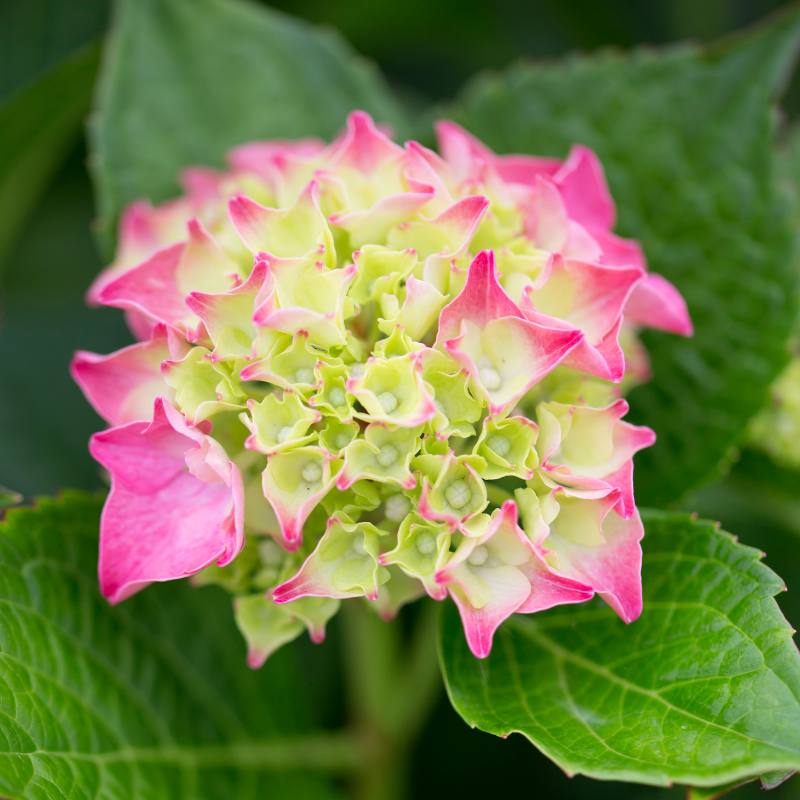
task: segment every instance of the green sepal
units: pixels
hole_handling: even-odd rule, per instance
[[[310,426],[322,420],[322,414],[304,406],[296,393],[287,389],[280,400],[276,394],[267,395],[259,404],[252,400],[248,401],[249,416],[245,412],[239,416],[252,435],[247,439],[245,447],[268,455],[307,445],[319,438],[316,432],[309,432]]]
[[[449,550],[452,536],[444,525],[424,519],[415,513],[410,513],[402,522],[397,533],[397,543],[395,547],[381,556],[380,560],[383,565],[396,565],[406,574],[423,582],[429,594],[436,596],[443,594],[442,587],[436,584],[434,577],[436,571],[443,564]]]
[[[257,375],[258,379],[267,381],[285,389],[293,389],[307,401],[317,389],[319,380],[316,370],[318,362],[322,361],[330,365],[341,365],[343,360],[331,355],[329,350],[310,342],[306,333],[301,331],[293,336],[283,335],[276,340],[268,356],[250,367]]]
[[[328,450],[333,456],[338,458],[347,447],[358,435],[360,431],[358,423],[352,422],[343,422],[335,416],[329,416],[325,417],[326,423],[324,428],[319,434],[319,438],[320,444]]]
[[[373,511],[380,506],[382,499],[377,485],[368,480],[361,480],[356,482],[346,490],[341,490],[335,487],[322,499],[321,504],[328,516],[336,516],[343,513],[354,522],[358,521],[362,513]]]
[[[302,621],[296,618],[288,609],[276,604],[264,594],[257,594],[238,598],[234,602],[234,616],[236,624],[244,637],[248,647],[248,665],[252,668],[260,668],[269,656],[285,644],[292,641],[303,632],[305,626]]]
[[[319,388],[314,395],[310,398],[309,403],[313,408],[334,416],[344,423],[351,421],[353,412],[352,397],[346,392],[346,382],[350,373],[344,364],[330,364],[320,360],[315,367],[315,374]]]
[[[409,467],[411,460],[419,449],[422,428],[403,428],[374,423],[366,427],[363,438],[356,439],[349,444],[344,453],[344,462],[339,479],[340,485],[347,484],[362,477],[385,483],[392,483],[405,488],[413,488],[415,481]]]
[[[426,425],[426,431],[435,435],[438,439],[445,441],[451,436],[467,438],[476,434],[473,423],[480,421],[483,405],[475,400],[469,388],[470,377],[468,371],[460,369],[456,363],[437,351],[431,350],[423,358],[423,377],[433,396],[437,411],[436,416]]]
[[[373,352],[374,356],[386,359],[390,359],[396,357],[401,357],[413,352],[423,349],[424,345],[416,342],[405,333],[402,325],[396,325],[390,332],[387,337],[376,342]]]
[[[487,466],[481,473],[483,480],[494,480],[507,476],[514,476],[528,481],[533,475],[533,471],[539,464],[538,456],[534,447],[538,434],[537,426],[525,417],[512,417],[503,419],[486,418],[482,430],[472,452],[481,456],[487,461]]]
[[[179,409],[193,425],[222,412],[243,409],[247,395],[243,390],[236,375],[237,371],[235,364],[211,361],[211,352],[204,347],[194,346],[181,361],[166,361],[161,371],[165,381],[175,392],[175,401]]]
[[[394,566],[386,567],[390,577],[388,581],[380,586],[376,600],[369,604],[381,617],[384,621],[389,622],[394,619],[401,607],[415,601],[426,594],[424,587],[420,581],[409,576],[399,568]]]
[[[409,249],[398,251],[388,249],[379,245],[367,244],[354,254],[354,261],[357,267],[356,276],[348,292],[348,296],[360,305],[379,300],[384,294],[393,295],[398,291],[401,281],[411,274],[417,262],[416,252]]]

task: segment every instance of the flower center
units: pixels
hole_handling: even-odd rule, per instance
[[[334,386],[329,393],[330,404],[335,407],[339,407],[345,405],[346,399],[344,390],[337,386]]]
[[[484,545],[480,545],[475,548],[467,559],[470,564],[474,566],[481,566],[487,561],[489,554],[488,550]]]
[[[362,377],[365,364],[356,362],[350,365],[350,373],[352,377]]]
[[[308,462],[302,470],[301,475],[304,480],[309,483],[314,483],[320,480],[322,476],[322,468],[317,462]]]
[[[494,434],[488,438],[486,444],[491,449],[501,457],[503,457],[511,450],[511,443],[507,437],[498,434]]]
[[[277,439],[278,443],[284,443],[289,437],[292,431],[292,426],[288,425],[281,428],[277,435]]]
[[[416,538],[415,545],[420,554],[426,556],[433,554],[436,549],[436,541],[434,535],[428,531],[421,531]]]
[[[398,494],[390,496],[386,501],[385,506],[385,514],[386,518],[393,522],[401,522],[409,512],[411,508],[410,501],[404,495]]]
[[[396,397],[392,392],[387,391],[380,394],[377,398],[385,413],[390,414],[398,407],[398,401]]]
[[[493,368],[489,367],[484,367],[479,370],[479,376],[484,387],[490,391],[494,391],[500,388],[502,381],[500,374]]]
[[[472,493],[469,487],[464,480],[459,479],[454,481],[445,489],[444,494],[445,499],[451,508],[458,510],[464,507],[472,499]]]
[[[314,382],[313,370],[306,368],[301,368],[296,371],[295,376],[295,383],[305,383],[310,384]]]
[[[390,444],[386,444],[381,447],[376,459],[378,463],[381,467],[386,468],[390,466],[396,462],[398,457],[398,453],[395,447]]]
[[[347,447],[350,442],[350,437],[345,433],[341,433],[337,435],[335,441],[335,445],[340,449]]]

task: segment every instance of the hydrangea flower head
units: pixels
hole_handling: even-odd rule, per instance
[[[509,616],[602,596],[627,623],[641,613],[641,522],[634,503],[632,456],[655,440],[651,430],[627,424],[620,389],[649,371],[635,332],[641,324],[688,336],[692,326],[680,294],[663,278],[648,272],[640,246],[613,233],[616,212],[597,157],[579,145],[564,160],[496,154],[452,122],[438,123],[439,154],[412,141],[400,147],[363,112],[354,112],[343,134],[330,145],[316,140],[255,142],[233,149],[226,173],[194,167],[183,174],[184,196],[157,207],[135,202],[122,216],[117,257],[89,289],[89,302],[123,308],[138,343],[106,357],[79,351],[72,364],[73,376],[109,428],[93,437],[90,450],[111,475],[112,486],[101,521],[100,588],[114,604],[153,582],[193,575],[195,583],[219,583],[235,594],[235,615],[254,667],[305,629],[318,642],[343,599],[364,598],[387,620],[420,595],[456,601],[473,654],[488,656],[496,628]]]

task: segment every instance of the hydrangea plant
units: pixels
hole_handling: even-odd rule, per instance
[[[655,441],[653,430],[628,424],[622,390],[647,378],[650,366],[636,332],[645,325],[687,337],[693,330],[682,296],[665,278],[649,271],[640,245],[615,235],[615,207],[594,152],[577,144],[565,160],[496,154],[452,121],[437,124],[438,154],[413,141],[400,146],[364,112],[353,112],[337,140],[261,141],[241,145],[228,153],[228,172],[193,167],[182,174],[185,195],[158,206],[136,201],[122,215],[116,257],[88,291],[89,302],[123,309],[138,343],[106,356],[79,351],[72,362],[73,377],[110,428],[92,437],[91,452],[112,478],[102,518],[99,573],[103,595],[116,604],[153,582],[192,576],[195,583],[218,583],[233,592],[235,613],[254,668],[305,629],[317,643],[343,600],[365,598],[385,620],[422,595],[456,601],[471,653],[486,658],[496,629],[506,618],[601,596],[626,623],[642,611],[641,554],[642,523],[634,501],[632,456]]]

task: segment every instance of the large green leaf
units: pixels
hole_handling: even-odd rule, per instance
[[[141,195],[159,201],[176,192],[176,172],[189,164],[221,165],[224,153],[229,147],[252,139],[316,135],[329,138],[342,128],[348,111],[362,107],[378,119],[403,127],[402,113],[371,66],[357,57],[337,34],[241,0],[118,0],[97,102],[97,117],[90,130],[94,151],[92,158],[100,211],[100,231],[107,236],[122,206]]]
[[[96,574],[96,541],[101,499],[70,493],[58,501],[42,500],[38,509],[10,510],[0,535],[0,796],[28,800],[129,800],[297,798],[329,798],[337,795],[327,782],[314,774],[315,768],[346,769],[354,755],[344,740],[310,734],[300,686],[288,650],[275,656],[261,672],[251,672],[244,664],[244,646],[231,621],[230,597],[215,589],[192,589],[186,583],[156,586],[114,609],[98,594]]]
[[[558,64],[516,66],[501,76],[481,78],[466,88],[458,105],[445,111],[497,150],[564,156],[572,142],[593,146],[603,161],[620,212],[619,233],[641,239],[652,269],[671,279],[686,297],[697,331],[692,340],[647,331],[643,337],[652,357],[654,380],[631,393],[631,419],[652,426],[659,436],[657,444],[637,457],[637,495],[644,504],[659,505],[678,499],[684,491],[711,476],[748,419],[763,405],[769,385],[787,359],[784,343],[796,314],[792,213],[780,176],[775,151],[775,117],[771,104],[791,71],[800,38],[800,17],[794,13],[710,55],[690,46],[572,58]]]
[[[99,56],[99,47],[91,47],[62,63],[35,83],[26,87],[0,107],[0,266],[15,235],[79,135],[82,118],[88,112]]]
[[[454,606],[449,605],[442,620],[441,654],[450,700],[467,723],[500,736],[519,731],[566,771],[601,778],[665,785],[672,782],[714,787],[757,775],[800,768],[800,656],[792,639],[792,631],[772,597],[784,588],[781,579],[760,562],[761,552],[741,545],[711,522],[696,522],[690,516],[652,512],[646,515],[643,579],[645,602],[643,616],[627,627],[600,601],[512,619],[499,630],[491,656],[481,663],[468,650]]]

